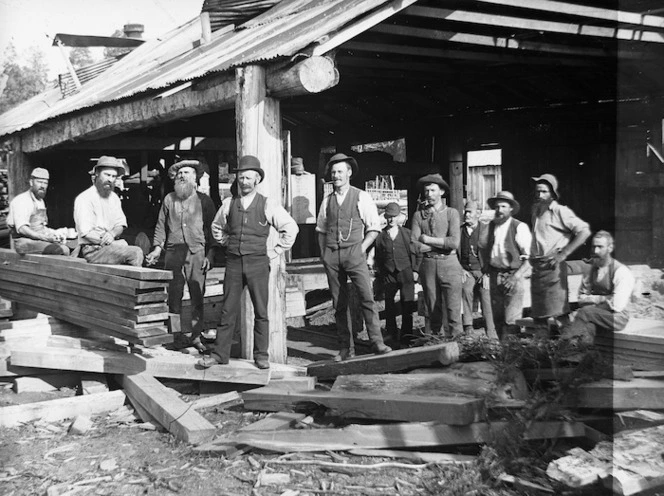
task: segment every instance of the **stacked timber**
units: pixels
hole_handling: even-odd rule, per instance
[[[595,338],[595,344],[600,351],[613,359],[613,363],[620,365],[626,365],[636,370],[645,370],[660,371],[664,366],[664,322],[646,319],[637,319],[631,318],[624,330],[619,332],[598,332]]]
[[[167,271],[128,266],[87,264],[84,260],[58,256],[36,255],[20,255],[10,250],[0,249],[0,296],[67,322],[123,339],[131,343],[152,346],[172,342],[173,338],[167,331],[166,321],[168,317],[167,300],[167,288],[173,273]]]

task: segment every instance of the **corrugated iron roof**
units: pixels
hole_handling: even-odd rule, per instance
[[[211,43],[192,48],[202,35],[198,17],[158,39],[146,41],[98,77],[83,85],[79,92],[66,98],[56,98],[59,93],[58,88],[41,94],[0,116],[0,137],[29,128],[38,123],[79,110],[123,99],[148,91],[162,89],[215,72],[221,72],[235,67],[282,57],[289,57],[367,13],[388,2],[388,0],[284,0],[271,9],[236,28],[229,26],[214,33]]]

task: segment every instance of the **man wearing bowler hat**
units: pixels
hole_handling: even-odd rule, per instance
[[[191,297],[192,309],[191,315],[192,345],[200,351],[205,349],[200,338],[204,323],[204,298],[206,272],[213,267],[215,242],[211,233],[211,225],[216,213],[214,204],[210,197],[197,191],[198,182],[203,174],[202,164],[197,160],[183,160],[172,165],[169,169],[169,175],[175,178],[174,191],[164,197],[155,229],[153,244],[154,248],[146,257],[147,265],[154,265],[165,249],[164,269],[173,271],[173,279],[169,282],[168,298],[169,312],[181,315],[184,286],[186,282]]]
[[[48,227],[48,218],[46,205],[44,201],[48,187],[50,177],[48,169],[36,168],[31,172],[29,181],[30,189],[18,195],[10,202],[7,222],[14,245],[15,251],[22,254],[38,254],[69,255],[70,249],[65,243],[67,236],[67,228],[56,230]]]
[[[211,355],[200,360],[198,364],[206,368],[216,364],[228,364],[230,357],[236,323],[241,314],[241,297],[243,289],[247,286],[254,308],[254,362],[259,369],[269,369],[269,332],[268,307],[270,261],[292,247],[299,230],[295,221],[279,203],[258,193],[255,189],[265,176],[258,157],[247,155],[241,158],[237,170],[237,194],[224,200],[212,223],[212,234],[219,243],[227,248],[224,284],[224,300],[220,324],[214,344],[210,346]],[[278,232],[278,239],[268,238],[271,226]]]
[[[384,214],[387,225],[376,238],[375,257],[375,266],[379,276],[383,281],[385,296],[386,330],[396,345],[406,344],[412,336],[413,328],[413,312],[416,308],[414,294],[414,278],[413,267],[415,263],[414,253],[411,247],[410,230],[398,225],[397,221],[401,213],[401,207],[393,201],[386,206]],[[402,324],[400,332],[396,323],[396,314],[395,295],[399,290],[402,313]]]
[[[101,264],[123,264],[137,266],[142,266],[144,256],[141,248],[134,246],[129,246],[125,240],[118,239],[127,226],[127,221],[121,205],[120,199],[114,191],[116,178],[124,176],[127,171],[117,158],[109,156],[101,156],[89,173],[93,180],[93,185],[77,196],[74,205],[74,218],[81,248],[81,253],[88,263]]]
[[[535,183],[535,201],[532,212],[533,245],[531,250],[532,260],[531,295],[532,302],[531,313],[541,331],[547,335],[546,319],[550,317],[556,318],[560,327],[566,325],[569,321],[568,315],[570,311],[568,300],[567,267],[565,260],[591,236],[589,224],[578,217],[570,208],[559,203],[558,182],[556,177],[550,173],[541,176],[532,178]]]
[[[368,193],[350,185],[351,176],[357,173],[358,167],[355,159],[342,153],[337,153],[326,163],[325,180],[332,182],[333,191],[323,199],[318,215],[316,228],[321,256],[321,260],[325,269],[333,301],[340,351],[335,360],[345,360],[355,355],[354,341],[348,324],[347,313],[348,292],[347,281],[349,277],[357,292],[373,351],[377,354],[389,353],[392,349],[384,344],[377,311],[375,305],[366,256],[366,252],[374,242],[381,229],[380,221],[375,203]]]
[[[432,332],[439,333],[443,325],[441,312],[435,310],[440,298],[447,312],[448,327],[444,330],[447,336],[457,336],[463,333],[461,317],[462,299],[462,278],[463,270],[456,255],[460,240],[460,219],[458,211],[445,205],[442,198],[449,192],[449,187],[440,174],[429,174],[417,180],[417,187],[423,197],[422,208],[415,212],[413,219],[411,239],[418,253],[423,256],[419,269],[420,281],[423,287],[425,303],[429,315]]]
[[[532,238],[528,225],[512,217],[519,212],[520,206],[510,191],[500,191],[493,197],[488,199],[487,203],[495,212],[494,219],[490,222],[486,244],[481,239],[480,244],[482,252],[483,272],[489,275],[493,317],[500,339],[512,334],[518,333],[517,319],[521,318],[523,312],[524,280],[530,271],[529,257]]]

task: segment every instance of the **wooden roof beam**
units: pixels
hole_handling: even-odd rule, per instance
[[[544,11],[558,14],[562,13],[572,15],[591,18],[597,20],[606,20],[616,22],[622,24],[628,24],[651,27],[664,28],[664,17],[637,13],[576,4],[572,3],[550,0],[529,0],[525,2],[522,0],[475,0],[479,3],[482,3]]]
[[[379,25],[372,28],[371,32],[391,35],[406,36],[453,43],[459,43],[484,46],[504,49],[533,51],[549,53],[601,58],[606,57],[616,57],[634,59],[644,58],[643,54],[637,52],[608,50],[596,48],[553,44],[549,43],[519,40],[514,38],[490,36],[458,32],[437,30],[397,25]]]
[[[520,29],[541,31],[573,35],[588,36],[621,40],[637,41],[659,43],[664,43],[664,33],[623,28],[604,27],[574,23],[567,23],[552,21],[545,21],[537,19],[489,14],[459,10],[454,10],[414,5],[404,10],[403,14],[411,16],[422,17],[430,19],[460,22]]]

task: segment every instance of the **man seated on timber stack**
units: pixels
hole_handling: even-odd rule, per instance
[[[584,276],[579,292],[579,303],[580,307],[572,323],[562,330],[562,338],[580,337],[583,341],[592,342],[598,328],[610,331],[619,331],[625,328],[629,319],[626,308],[635,285],[635,278],[627,267],[613,258],[614,242],[612,235],[606,231],[598,231],[592,239],[591,269]]]
[[[142,266],[144,256],[141,248],[134,246],[129,246],[125,240],[118,239],[127,226],[127,221],[121,205],[120,199],[114,191],[116,178],[125,174],[125,168],[115,157],[101,156],[89,174],[93,177],[93,185],[76,197],[74,205],[74,217],[81,247],[81,253],[87,262],[97,264],[123,264],[137,266]]]
[[[67,237],[67,228],[57,230],[47,227],[48,221],[47,209],[44,201],[48,187],[50,178],[49,171],[43,168],[35,168],[31,173],[29,181],[30,189],[16,196],[10,203],[7,221],[15,251],[22,254],[36,254],[69,255],[71,249],[65,244]]]

